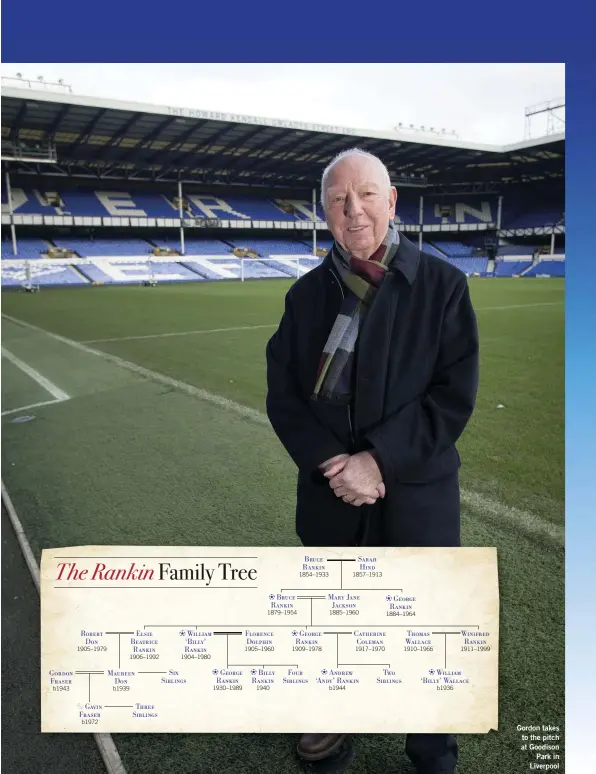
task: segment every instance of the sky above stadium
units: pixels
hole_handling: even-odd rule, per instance
[[[528,106],[565,97],[565,65],[552,63],[434,64],[139,64],[65,63],[61,64],[4,64],[3,76],[14,76],[18,73],[34,81],[41,75],[45,81],[65,80],[75,94],[213,111],[248,114],[254,116],[383,131],[395,129],[399,123],[456,132],[459,140],[472,143],[503,144],[523,141],[526,127],[525,110]],[[546,116],[536,116],[531,123],[531,137],[535,138],[547,134]]]

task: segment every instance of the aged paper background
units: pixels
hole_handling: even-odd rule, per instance
[[[91,546],[43,550],[41,566],[41,666],[42,732],[310,732],[383,733],[422,732],[483,733],[497,728],[499,615],[497,556],[495,548],[337,548],[123,547]]]

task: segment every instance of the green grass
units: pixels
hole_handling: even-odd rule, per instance
[[[37,419],[21,425],[11,421],[16,415],[3,416],[3,477],[38,559],[42,547],[79,544],[298,545],[293,522],[295,475],[293,466],[266,424],[253,421],[167,385],[140,376],[96,356],[3,319],[2,345],[68,393],[71,401],[29,411]],[[518,722],[563,725],[563,550],[557,543],[528,528],[528,523],[562,526],[564,499],[564,282],[556,280],[503,280],[471,280],[481,337],[481,383],[476,412],[459,445],[463,461],[461,476],[464,493],[462,533],[466,545],[496,545],[499,550],[501,613],[499,732],[461,738],[461,770],[475,774],[521,774],[530,758],[519,752]],[[77,341],[118,338],[89,346],[263,412],[265,389],[264,347],[280,316],[289,281],[258,281],[175,286],[46,290],[37,295],[4,293],[3,313]],[[292,756],[293,739],[282,735],[116,735],[115,739],[129,774],[225,774],[297,772]],[[353,774],[373,774],[404,765],[402,736],[361,736]],[[3,358],[3,411],[34,402],[40,388]],[[139,339],[125,337],[240,327],[271,326],[246,330]]]

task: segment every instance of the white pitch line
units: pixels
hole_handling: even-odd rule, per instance
[[[2,355],[35,381],[47,391],[58,401],[62,401],[69,400],[70,396],[58,387],[52,382],[26,363],[18,358],[4,347],[1,348]]]
[[[106,352],[98,350],[81,343],[2,313],[2,317],[18,325],[43,334],[81,351],[94,355],[154,382],[158,382],[177,389],[193,396],[214,404],[252,420],[259,424],[269,425],[269,419],[258,410],[244,405],[165,375],[151,370]]]
[[[1,497],[15,532],[19,544],[37,591],[40,593],[40,570],[14,506],[3,481],[1,485]],[[102,733],[97,733],[93,735],[98,747],[108,774],[127,774],[126,770],[110,734]]]
[[[40,571],[29,543],[15,509],[9,496],[3,481],[1,482],[1,490],[2,500],[5,506],[20,546],[38,593],[40,592]]]
[[[4,416],[28,410],[30,409],[63,402],[62,400],[55,399],[53,400],[43,401],[14,409],[3,411],[0,416]]]
[[[546,306],[561,305],[565,302],[561,300],[562,301],[543,302],[539,302],[528,304],[518,304],[498,306],[484,307],[477,308],[475,311],[478,312],[498,310],[517,309],[531,308],[538,307]]]
[[[24,327],[46,335],[80,350],[99,357],[140,375],[147,379],[171,386],[206,401],[232,411],[259,424],[270,427],[268,417],[261,412],[223,397],[148,369],[105,352],[91,348],[83,344],[7,315],[3,313],[2,317]],[[473,491],[462,489],[461,494],[462,502],[470,507],[481,516],[492,518],[498,517],[501,523],[506,522],[527,534],[545,537],[558,545],[564,545],[564,529],[530,512],[511,507]]]
[[[85,340],[80,343],[86,344],[148,339],[205,334],[210,334],[224,332],[252,330],[277,327],[278,323],[273,324],[246,326],[242,326],[213,329],[201,329],[188,331],[163,333],[131,336]]]
[[[84,344],[105,343],[123,341],[173,337],[239,331],[254,330],[278,327],[278,323],[260,325],[231,327],[212,329],[200,329],[188,331],[160,333],[153,334],[106,338],[99,338],[80,341]],[[476,309],[477,312],[538,307],[564,304],[563,300],[553,302],[541,302],[529,304],[520,304],[486,307],[481,307]]]
[[[565,539],[565,526],[548,521],[533,513],[519,509],[491,499],[474,491],[462,489],[461,494],[461,502],[477,512],[483,514],[485,518],[494,519],[495,523],[500,524],[504,521],[531,536],[545,537],[558,546],[563,546]]]

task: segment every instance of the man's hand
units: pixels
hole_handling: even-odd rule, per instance
[[[385,486],[382,479],[382,474],[372,452],[364,451],[349,457],[347,461],[342,463],[340,470],[336,473],[332,472],[338,465],[330,466],[324,473],[330,480],[330,485],[337,497],[341,497],[345,502],[358,506],[365,504],[373,505],[379,497],[385,497]]]
[[[329,478],[336,475],[342,471],[350,458],[349,454],[345,453],[329,459],[319,465],[319,468],[324,475]]]

